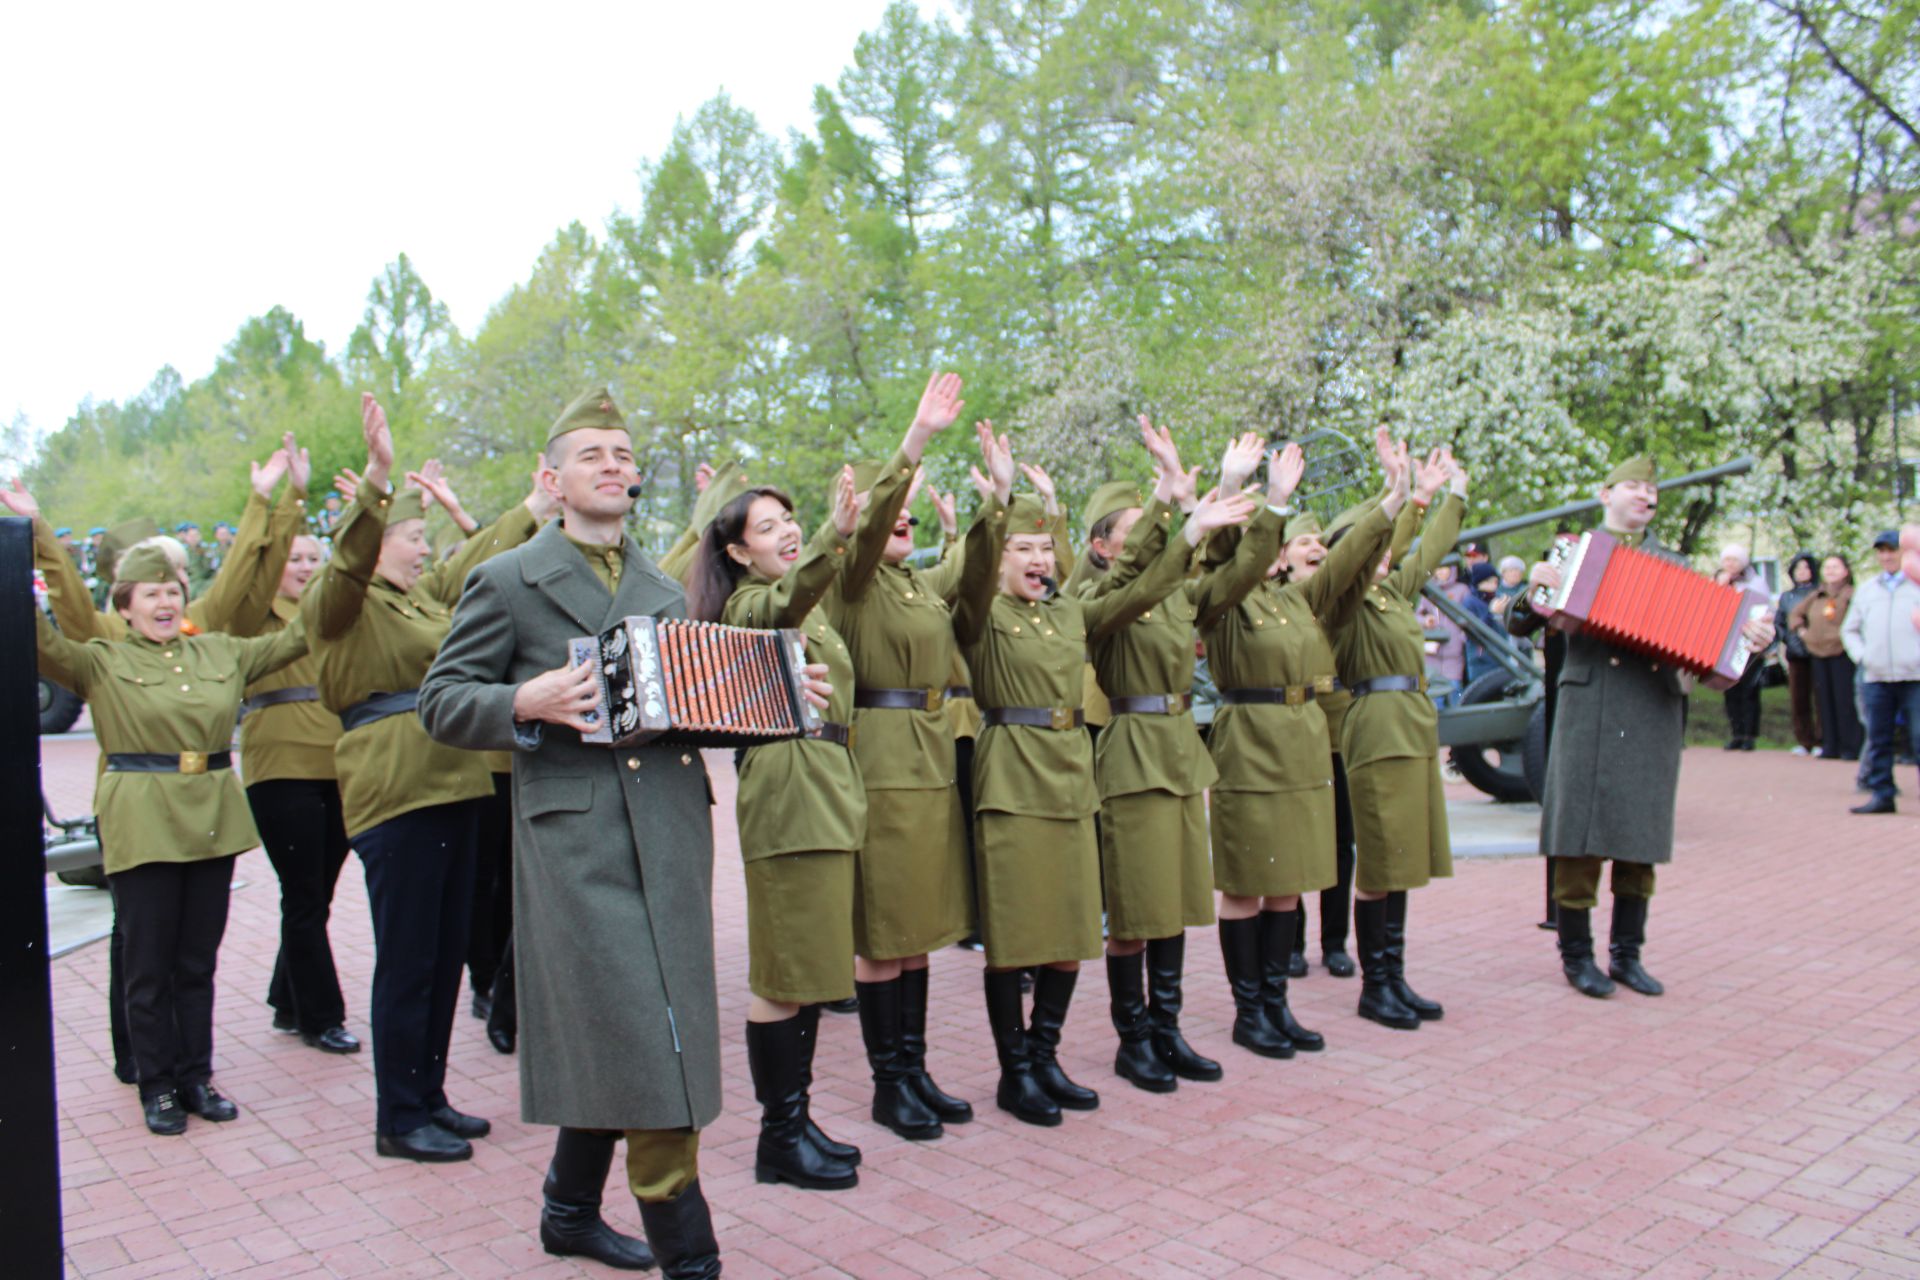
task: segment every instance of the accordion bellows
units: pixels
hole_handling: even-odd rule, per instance
[[[1556,544],[1548,559],[1563,572],[1559,589],[1536,588],[1531,605],[1560,631],[1581,631],[1637,653],[1671,663],[1719,690],[1738,682],[1751,658],[1740,633],[1748,620],[1770,614],[1770,603],[1764,593],[1719,584],[1678,563],[1623,544],[1601,529]]]
[[[629,616],[598,635],[570,640],[571,664],[592,663],[597,673],[600,702],[587,718],[596,726],[581,741],[620,746],[659,741],[698,746],[743,747],[804,736],[820,727],[820,717],[804,696],[802,673],[806,662],[804,636],[797,630],[761,630],[679,619]]]

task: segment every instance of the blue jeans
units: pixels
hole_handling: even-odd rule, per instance
[[[1892,800],[1896,794],[1893,771],[1895,734],[1897,717],[1904,713],[1908,726],[1920,725],[1920,681],[1897,681],[1885,682],[1863,681],[1861,687],[1862,698],[1866,714],[1868,737],[1866,756],[1865,784],[1877,799]]]

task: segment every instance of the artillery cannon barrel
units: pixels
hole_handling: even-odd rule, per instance
[[[1462,530],[1458,537],[1460,542],[1484,540],[1540,524],[1575,517],[1596,510],[1600,505],[1597,499],[1586,499],[1560,505],[1546,510],[1521,515]],[[1658,482],[1659,490],[1677,489],[1728,478],[1746,473],[1759,464],[1755,457],[1748,455],[1718,465]]]

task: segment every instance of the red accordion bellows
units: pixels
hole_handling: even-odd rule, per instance
[[[1537,589],[1532,606],[1561,631],[1583,630],[1620,647],[1677,665],[1718,689],[1737,683],[1750,657],[1740,634],[1746,620],[1770,607],[1765,594],[1718,584],[1684,566],[1621,543],[1604,531],[1597,530],[1556,546],[1550,560],[1561,568],[1563,580],[1559,590]]]

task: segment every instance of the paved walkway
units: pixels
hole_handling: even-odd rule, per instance
[[[950,950],[935,958],[932,1065],[944,1086],[975,1099],[981,1118],[934,1144],[903,1143],[865,1119],[866,1075],[854,1018],[825,1019],[815,1110],[829,1131],[866,1151],[858,1190],[816,1194],[754,1184],[751,1090],[739,1034],[724,1044],[728,1112],[706,1135],[702,1169],[730,1277],[1036,1277],[1913,1276],[1920,1273],[1920,942],[1920,817],[1850,818],[1851,767],[1778,755],[1692,751],[1684,769],[1678,862],[1663,873],[1646,957],[1671,994],[1590,1002],[1565,986],[1540,916],[1540,865],[1528,858],[1463,860],[1456,877],[1414,896],[1409,968],[1420,990],[1447,1003],[1447,1020],[1406,1034],[1355,1019],[1356,984],[1316,972],[1295,987],[1299,1016],[1328,1035],[1329,1052],[1277,1064],[1229,1044],[1231,1012],[1212,936],[1193,932],[1186,1024],[1196,1046],[1227,1063],[1227,1081],[1150,1097],[1113,1078],[1102,969],[1088,966],[1061,1055],[1073,1076],[1102,1090],[1102,1109],[1043,1131],[998,1114],[975,955]],[[151,1138],[108,1066],[104,947],[91,945],[54,963],[69,1271],[89,1277],[562,1276],[611,1273],[545,1257],[532,1233],[551,1132],[517,1122],[515,1063],[494,1053],[464,1011],[456,1029],[449,1089],[457,1105],[496,1121],[471,1164],[421,1168],[373,1155],[370,1059],[326,1057],[268,1032],[263,996],[276,931],[275,877],[258,852],[243,857],[221,969],[217,1080],[244,1110],[233,1125],[192,1124],[185,1138]],[[730,837],[722,842],[716,902],[724,1026],[745,1019],[742,886]],[[355,1032],[361,1033],[372,956],[363,887],[350,861],[333,926]],[[50,791],[85,796],[85,752],[62,748],[49,759]],[[638,1218],[615,1184],[608,1216],[631,1231]],[[731,813],[730,775],[720,770],[723,812]]]

